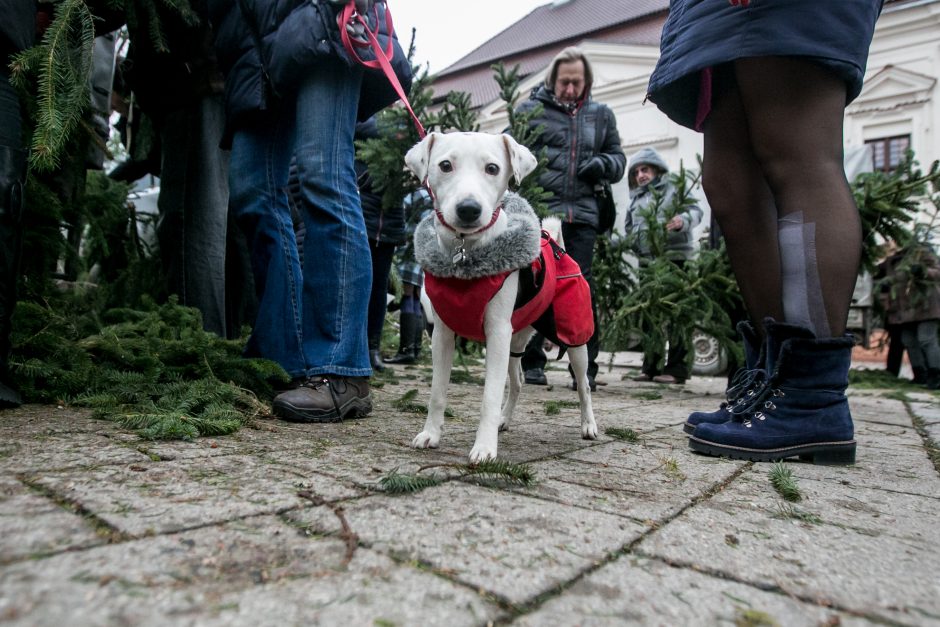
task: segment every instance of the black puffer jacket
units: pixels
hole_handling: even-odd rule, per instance
[[[9,70],[7,66],[10,56],[32,46],[34,42],[34,35],[36,27],[36,2],[29,0],[0,0],[0,13],[4,16],[0,24],[0,58],[3,62],[0,74],[8,75]]]
[[[372,186],[372,180],[365,163],[357,158],[355,166],[362,210],[368,237],[371,241],[398,245],[405,242],[405,225],[404,210],[402,206],[387,208],[383,207],[382,200],[382,194],[375,191]],[[375,138],[379,136],[377,124],[374,116],[367,120],[357,124],[355,138],[359,140]]]
[[[216,33],[216,49],[220,66],[226,77],[225,94],[227,114],[230,125],[243,117],[272,108],[275,103],[274,95],[263,75],[259,43],[264,55],[264,68],[278,94],[284,95],[297,85],[288,84],[301,78],[305,71],[325,56],[341,58],[338,52],[340,47],[335,40],[335,9],[325,0],[208,0],[210,20]],[[358,120],[364,120],[399,98],[383,74],[377,71],[365,71],[359,100]],[[407,94],[411,84],[411,67],[395,36],[395,53],[391,63]],[[385,4],[377,3],[378,19],[378,39],[385,47]],[[254,31],[249,23],[257,25]]]
[[[614,184],[623,178],[626,164],[613,112],[605,105],[594,101],[587,97],[581,105],[570,112],[561,105],[547,87],[541,85],[532,91],[530,98],[519,106],[519,112],[526,112],[541,103],[544,108],[542,114],[531,121],[531,127],[544,126],[543,132],[529,148],[538,156],[544,146],[547,151],[547,168],[539,180],[540,186],[554,194],[548,201],[549,209],[569,222],[598,226],[598,212],[594,194],[594,185],[604,179]],[[578,168],[595,156],[599,156],[603,162],[603,175],[588,181],[578,176]],[[603,137],[598,140],[596,133],[599,126],[602,130]]]

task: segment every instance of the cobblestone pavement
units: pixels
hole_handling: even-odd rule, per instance
[[[472,444],[482,388],[474,381],[451,386],[449,405],[455,416],[448,420],[440,449],[416,451],[408,447],[424,416],[394,402],[416,389],[411,406],[427,403],[429,370],[422,366],[396,370],[399,377],[374,390],[376,411],[369,418],[332,425],[298,425],[265,419],[231,436],[184,442],[149,442],[78,410],[35,405],[0,413],[0,623],[31,625],[448,625],[774,625],[940,624],[940,476],[931,458],[940,439],[940,408],[934,395],[851,390],[859,447],[856,466],[822,467],[789,462],[803,499],[789,504],[770,485],[769,466],[699,456],[688,451],[680,425],[691,410],[717,408],[724,380],[699,377],[680,387],[622,381],[624,369],[603,373],[593,401],[602,435],[598,441],[580,440],[575,393],[565,388],[567,372],[550,370],[550,387],[526,386],[513,428],[500,436],[500,458],[529,465],[537,480],[531,487],[473,483],[458,472]],[[393,471],[412,473],[443,477],[442,484],[399,496],[383,493],[379,480]],[[604,433],[607,428],[633,429],[639,439],[633,443]]]

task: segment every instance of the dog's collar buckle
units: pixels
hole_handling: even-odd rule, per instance
[[[452,262],[455,266],[466,262],[467,259],[465,245],[464,237],[462,234],[454,238],[457,243],[452,259]]]

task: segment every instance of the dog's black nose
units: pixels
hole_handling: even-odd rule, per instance
[[[477,201],[470,199],[461,201],[456,207],[457,216],[463,223],[468,224],[478,220],[482,212],[482,207]]]

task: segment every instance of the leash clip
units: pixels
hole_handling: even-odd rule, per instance
[[[467,258],[465,248],[464,237],[462,234],[455,238],[455,241],[458,243],[451,261],[454,265],[458,265],[466,262]]]

